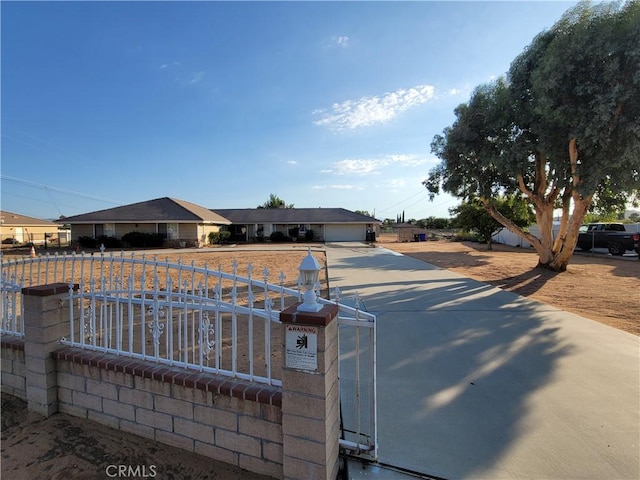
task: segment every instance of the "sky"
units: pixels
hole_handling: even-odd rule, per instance
[[[449,209],[461,201],[443,194],[430,201],[422,182],[439,160],[431,153],[430,142],[455,120],[454,108],[468,100],[474,88],[505,74],[512,60],[542,31],[551,27],[574,2],[457,2],[116,2],[0,2],[1,27],[1,210],[46,219],[55,219],[163,197],[173,197],[209,208],[255,208],[268,200],[271,192],[295,207],[336,207],[365,211],[381,220],[404,214],[406,220],[450,216]]]

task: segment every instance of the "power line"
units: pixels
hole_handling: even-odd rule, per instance
[[[122,203],[116,201],[82,193],[64,189],[49,185],[38,183],[31,181],[8,176],[6,175],[0,175],[0,179],[10,182],[42,188],[50,195],[49,191],[53,191],[69,195],[107,203],[115,205],[122,205]]]
[[[22,144],[49,154],[52,154],[62,156],[67,159],[72,159],[78,161],[82,161],[81,156],[75,153],[66,151],[55,144],[45,139],[7,124],[6,122],[3,122],[2,136],[7,139],[18,142]],[[7,128],[15,132],[6,132]]]
[[[380,209],[379,212],[391,211],[393,209],[399,205],[400,205],[412,199],[421,194],[426,192],[425,188],[420,190],[420,191],[413,195],[397,203],[386,208]]]

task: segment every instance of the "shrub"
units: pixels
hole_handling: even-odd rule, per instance
[[[97,241],[95,238],[88,236],[80,236],[77,240],[78,244],[82,247],[87,248],[96,248],[97,246]]]
[[[210,232],[208,235],[208,239],[210,244],[221,244],[225,242],[230,236],[230,232],[228,231],[220,231],[216,232]]]
[[[133,248],[155,248],[163,246],[165,235],[158,233],[147,233],[132,231],[122,236],[122,242]]]
[[[312,230],[307,230],[305,234],[305,240],[308,241],[312,242],[314,240],[315,236],[314,231]]]
[[[102,235],[96,239],[96,246],[104,245],[105,248],[113,249],[122,247],[122,242],[114,237]]]
[[[283,232],[277,231],[270,233],[270,238],[271,242],[282,242],[286,241],[286,237]]]
[[[478,237],[476,233],[467,231],[457,231],[454,236],[453,239],[455,241],[464,241],[479,242]]]

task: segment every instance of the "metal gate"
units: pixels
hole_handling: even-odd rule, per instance
[[[71,297],[79,306],[80,317],[71,320],[69,336],[64,343],[173,364],[278,385],[277,372],[253,370],[251,360],[245,370],[237,363],[238,353],[233,347],[231,360],[208,355],[210,349],[223,344],[219,336],[228,326],[234,339],[237,335],[237,316],[242,314],[248,318],[248,325],[266,325],[256,338],[264,337],[263,347],[273,348],[269,326],[288,305],[302,300],[301,283],[295,288],[285,288],[283,274],[279,278],[279,283],[268,283],[269,272],[265,269],[262,280],[254,279],[251,264],[246,277],[238,275],[236,263],[232,273],[146,258],[144,254],[140,256],[70,254],[8,260],[2,259],[2,293],[0,313],[2,333],[23,335],[20,287],[53,282],[76,282],[85,285],[76,293],[70,292]],[[336,303],[339,308],[338,322],[340,406],[341,416],[340,448],[344,452],[373,461],[377,459],[376,378],[376,316],[361,309],[358,295],[340,299],[340,289],[333,289],[332,299],[318,299],[323,304]],[[262,364],[271,356],[267,350],[261,359]],[[174,284],[171,273],[178,276]],[[191,352],[191,357],[187,357],[184,352]],[[248,344],[253,346],[253,336]]]
[[[354,301],[354,307],[347,306],[340,298],[340,292],[336,288],[333,299],[339,306],[338,326],[339,330],[339,366],[341,429],[340,447],[344,452],[373,461],[377,461],[376,358],[376,316],[360,309],[360,300],[357,294],[349,299]]]

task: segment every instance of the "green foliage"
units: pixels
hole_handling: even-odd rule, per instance
[[[503,226],[489,214],[482,203],[476,200],[472,200],[450,209],[450,213],[456,217],[451,221],[455,228],[460,228],[466,231],[471,231],[476,232],[478,239],[483,242],[491,243],[492,236],[500,230]],[[494,205],[499,212],[520,227],[526,227],[532,224],[535,220],[535,216],[526,202],[519,195],[512,195],[497,198],[493,200]]]
[[[508,82],[504,79],[477,88],[468,103],[455,108],[456,122],[432,141],[432,151],[444,161],[431,171],[425,185],[432,195],[443,190],[464,199],[474,197],[490,197],[502,191],[513,191],[517,186],[517,175],[532,184],[536,179],[534,157],[542,155],[546,164],[547,181],[555,181],[560,187],[570,187],[572,180],[568,156],[568,140],[576,138],[579,151],[577,170],[580,180],[578,187],[582,195],[593,194],[601,184],[616,194],[640,189],[640,93],[640,2],[634,1],[623,5],[602,3],[595,6],[583,3],[568,11],[552,29],[537,36],[532,43],[511,65]]]
[[[122,242],[132,248],[155,248],[162,247],[166,238],[164,234],[156,233],[147,233],[135,231],[126,233],[122,237]]]
[[[584,224],[589,223],[598,223],[600,222],[605,223],[620,222],[615,213],[602,214],[592,213],[587,213],[584,217],[583,222]]]
[[[297,227],[295,227],[288,229],[288,235],[293,238],[297,238],[299,233],[299,227],[295,226]]]
[[[210,244],[221,244],[225,242],[229,238],[231,234],[230,232],[225,230],[220,230],[222,231],[214,232],[210,232],[208,235],[208,239]]]
[[[551,30],[538,35],[530,47],[513,62],[509,72],[511,90],[521,113],[517,123],[530,130],[537,143],[537,148],[546,153],[552,167],[559,168],[555,178],[562,178],[566,171],[567,139],[576,138],[580,159],[577,167],[580,183],[577,187],[581,195],[590,195],[601,184],[608,182],[613,192],[637,190],[640,183],[640,123],[638,117],[640,110],[640,12],[640,1],[623,3],[581,3],[566,12]]]
[[[275,231],[270,234],[270,240],[275,243],[282,242],[290,241],[291,239],[292,238],[286,236],[283,232],[277,231]]]
[[[88,236],[81,236],[79,237],[78,237],[77,241],[80,246],[80,247],[87,248],[96,248],[97,246],[97,241],[95,238]]]
[[[315,234],[313,230],[309,229],[310,230],[306,230],[305,235],[305,240],[311,242],[314,240],[315,236]]]
[[[285,201],[280,198],[275,194],[271,193],[268,200],[264,203],[256,208],[287,208],[289,209],[294,208],[294,204],[286,204]]]
[[[432,216],[427,218],[423,221],[419,221],[418,223],[421,227],[420,223],[423,222],[425,227],[429,229],[439,229],[441,230],[451,228],[452,221],[448,218],[434,217]]]
[[[432,198],[443,190],[468,202],[478,198],[502,223],[533,244],[541,258],[541,265],[563,271],[573,248],[582,217],[593,202],[595,211],[606,212],[617,211],[627,201],[640,195],[640,12],[640,1],[634,0],[624,3],[580,3],[569,11],[549,30],[542,33],[512,62],[507,77],[476,88],[469,101],[455,108],[455,122],[434,138],[430,148],[442,161],[431,170],[424,184]],[[544,241],[538,241],[491,209],[493,199],[519,191],[524,193],[534,207]],[[554,241],[549,221],[560,200],[564,208],[560,244]]]
[[[118,239],[114,237],[102,235],[96,238],[96,244],[99,248],[102,244],[106,249],[122,248],[122,242]]]
[[[95,238],[88,236],[80,236],[77,241],[80,246],[84,248],[93,249],[98,248],[103,244],[107,249],[120,248],[122,247],[122,242],[114,237],[102,235]]]
[[[356,210],[355,213],[361,214],[361,215],[369,217],[373,217],[369,211],[365,210]]]
[[[465,241],[474,242],[480,242],[480,239],[476,233],[464,230],[460,230],[455,233],[452,239],[454,241],[461,242]]]

